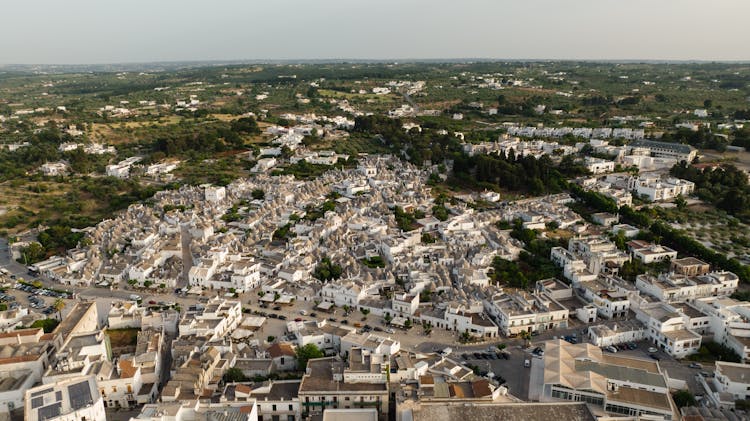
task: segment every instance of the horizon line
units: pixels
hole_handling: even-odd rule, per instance
[[[750,64],[750,59],[689,59],[603,58],[497,58],[475,57],[464,57],[462,58],[305,58],[253,59],[187,59],[181,60],[147,61],[98,62],[84,63],[0,63],[0,68],[9,67],[23,67],[46,66],[50,67],[79,66],[111,66],[156,65],[205,64],[277,64],[342,63],[402,64],[413,63],[452,63],[501,62],[558,62],[609,63],[682,64]]]

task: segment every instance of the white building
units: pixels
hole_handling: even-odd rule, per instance
[[[646,328],[646,334],[652,344],[657,348],[677,358],[683,358],[698,351],[701,344],[701,335],[689,329],[690,323],[690,316],[665,303],[650,303],[642,305],[635,310],[637,319],[643,323]]]
[[[678,252],[668,247],[657,244],[653,244],[639,240],[633,240],[627,243],[628,248],[632,256],[646,264],[676,259]]]
[[[692,301],[699,298],[712,297],[727,297],[736,291],[739,281],[738,277],[733,272],[711,272],[707,274],[698,276],[688,276],[671,273],[663,273],[657,277],[648,274],[638,275],[636,279],[636,288],[645,294],[650,295],[664,302]]]
[[[605,160],[600,158],[588,157],[588,155],[585,159],[584,164],[588,171],[594,174],[601,174],[610,172],[614,172],[615,165],[614,161]]]
[[[568,324],[569,310],[548,295],[541,293],[528,294],[522,291],[510,294],[502,294],[485,303],[485,308],[488,314],[493,315],[498,322],[500,330],[507,336],[514,336],[524,332],[540,332],[560,328],[567,328]]]
[[[75,420],[98,421],[106,421],[106,417],[102,398],[98,392],[95,378],[90,376],[66,379],[52,384],[46,384],[30,389],[26,393],[24,412],[24,420],[29,421],[70,421]]]
[[[39,169],[42,174],[46,176],[58,176],[65,175],[68,169],[68,165],[63,162],[56,162],[54,163],[46,163],[41,165]]]
[[[650,419],[667,420],[678,419],[677,408],[672,400],[666,376],[661,370],[657,362],[619,356],[602,352],[600,348],[587,343],[571,344],[562,340],[545,342],[544,368],[538,386],[542,392],[540,398],[540,402],[581,401],[617,416],[642,417]]]
[[[218,202],[222,200],[226,197],[226,191],[225,187],[221,186],[205,186],[205,200],[209,202]]]

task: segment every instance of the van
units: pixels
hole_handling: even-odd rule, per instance
[[[531,364],[531,361],[528,359],[527,358],[524,362],[524,367],[526,368],[530,368]]]

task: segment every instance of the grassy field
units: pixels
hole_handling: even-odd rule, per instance
[[[351,101],[371,101],[383,103],[392,102],[401,100],[401,96],[393,93],[389,94],[381,95],[371,93],[361,94],[359,93],[345,92],[325,89],[321,89],[317,91],[321,96],[329,98],[344,99]]]
[[[750,226],[727,216],[727,214],[712,207],[704,205],[693,205],[684,210],[679,210],[675,208],[659,210],[663,220],[670,222],[673,227],[684,230],[692,237],[707,246],[726,254],[730,257],[746,258],[750,256]]]

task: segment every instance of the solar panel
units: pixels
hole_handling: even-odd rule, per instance
[[[83,382],[79,383],[68,386],[68,394],[70,402],[71,407],[75,410],[83,408],[91,404],[93,401],[89,384],[86,380]]]
[[[37,413],[39,421],[43,421],[57,417],[61,414],[61,403],[57,401],[57,403],[43,407],[38,409]]]
[[[43,396],[39,396],[37,397],[33,397],[31,400],[31,406],[33,410],[42,406],[44,402]]]

